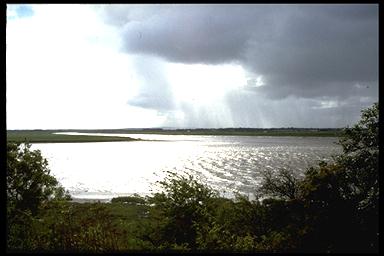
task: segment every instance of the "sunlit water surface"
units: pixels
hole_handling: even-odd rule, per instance
[[[116,196],[130,195],[134,193],[146,195],[158,190],[156,182],[164,179],[168,170],[179,173],[186,172],[192,174],[215,189],[219,190],[224,196],[233,197],[233,191],[252,196],[261,179],[260,173],[266,170],[277,170],[281,168],[288,168],[301,174],[309,167],[323,160],[331,160],[331,156],[340,152],[341,148],[336,143],[338,138],[324,137],[281,137],[249,136],[199,136],[130,134],[124,135],[119,135],[156,141],[103,142],[85,143],[57,143],[33,144],[32,149],[40,149],[44,157],[48,159],[51,172],[70,193],[74,198],[93,199],[109,199]]]

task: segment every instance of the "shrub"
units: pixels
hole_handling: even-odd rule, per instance
[[[149,238],[157,246],[163,245],[167,248],[177,248],[173,245],[183,246],[184,250],[186,244],[188,249],[195,249],[197,232],[199,226],[209,222],[210,216],[211,199],[217,197],[217,192],[195,180],[190,174],[185,176],[170,172],[165,180],[159,182],[164,191],[156,194],[148,201],[156,206],[151,208],[150,216],[158,221],[158,227],[151,227],[154,233]]]

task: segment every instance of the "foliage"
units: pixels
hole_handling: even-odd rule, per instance
[[[328,241],[326,250],[341,251],[378,251],[378,216],[379,196],[378,161],[379,155],[378,132],[378,106],[376,102],[372,107],[362,111],[361,120],[351,128],[346,128],[342,137],[339,142],[343,149],[343,153],[335,158],[335,164],[322,163],[318,168],[310,168],[302,184],[304,199],[313,214],[311,218],[314,224],[314,228],[317,238],[321,234],[323,241]]]
[[[187,250],[196,248],[196,242],[197,232],[199,225],[203,225],[209,221],[209,217],[210,200],[217,197],[217,193],[208,187],[198,182],[190,175],[183,176],[175,173],[170,172],[164,181],[159,182],[164,191],[156,194],[148,201],[155,205],[150,213],[152,217],[159,221],[157,225],[150,236],[150,240],[157,246],[163,244],[166,249],[175,249],[175,246],[182,246],[182,248]],[[184,246],[187,242],[188,246]]]
[[[276,174],[272,171],[268,171],[262,172],[263,183],[261,185],[259,189],[257,189],[257,195],[270,196],[279,198],[290,199],[295,199],[299,197],[300,190],[299,189],[299,178],[294,175],[291,170],[285,169],[280,169]]]
[[[31,236],[33,230],[36,216],[41,205],[49,200],[65,200],[70,199],[69,195],[59,184],[55,177],[51,176],[47,160],[43,158],[39,150],[32,151],[30,143],[22,145],[13,143],[7,143],[7,176],[6,174],[7,187],[7,244],[9,248],[28,248],[32,245]]]
[[[95,203],[88,207],[85,205],[63,204],[56,204],[56,207],[50,206],[42,217],[43,222],[41,227],[46,229],[44,233],[48,233],[48,236],[39,238],[40,242],[44,241],[48,249],[58,251],[76,251],[80,250],[85,251],[109,251],[117,249],[116,239],[118,232],[115,228],[112,222],[111,214],[105,206],[99,203]]]
[[[301,250],[320,252],[345,252],[358,251],[373,252],[378,250],[378,205],[379,199],[378,158],[379,153],[378,140],[378,106],[376,102],[372,107],[362,111],[361,120],[351,128],[346,128],[339,142],[343,149],[343,153],[334,158],[334,163],[321,162],[318,167],[312,167],[308,169],[303,179],[295,179],[294,174],[285,173],[274,176],[267,174],[260,190],[267,196],[277,196],[286,200],[298,199],[304,207],[303,216],[303,224],[299,229],[302,235],[303,244]]]
[[[377,210],[379,195],[379,177],[378,170],[379,148],[379,114],[378,103],[375,103],[372,107],[364,110],[362,112],[361,120],[351,128],[345,128],[345,134],[340,141],[340,144],[343,148],[344,154],[337,159],[339,165],[344,166],[345,178],[348,188],[345,188],[346,192],[343,196],[351,200],[355,200],[360,210]]]
[[[340,142],[345,154],[353,153],[354,152],[358,152],[361,150],[371,150],[375,151],[378,150],[379,140],[378,136],[379,130],[379,107],[378,103],[374,103],[372,107],[362,110],[361,119],[352,128],[348,128],[344,129],[344,135]]]
[[[82,204],[70,203],[62,201],[52,201],[42,205],[42,211],[28,222],[24,222],[24,227],[28,226],[27,239],[21,239],[28,242],[21,245],[13,244],[11,250],[34,251],[59,251],[72,252],[83,251],[101,252],[118,250],[124,248],[118,238],[124,236],[124,230],[118,229],[110,210],[104,205],[99,203],[87,204]]]
[[[47,160],[43,158],[39,150],[30,150],[31,144],[26,144],[22,145],[13,143],[8,143],[7,146],[7,199],[8,207],[17,209],[22,211],[29,210],[34,214],[36,213],[40,204],[50,199],[54,198],[58,199],[67,197],[67,195],[62,187],[58,183],[55,177],[51,176]]]

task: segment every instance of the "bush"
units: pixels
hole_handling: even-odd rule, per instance
[[[149,199],[149,203],[156,205],[151,209],[150,216],[157,220],[158,226],[149,228],[154,232],[147,237],[154,243],[156,247],[161,246],[165,248],[174,249],[179,246],[185,249],[196,249],[196,240],[198,227],[210,221],[210,215],[211,199],[217,197],[217,193],[208,187],[198,182],[190,175],[183,176],[175,173],[170,172],[164,181],[159,182],[164,191],[160,193],[156,193],[153,197]]]

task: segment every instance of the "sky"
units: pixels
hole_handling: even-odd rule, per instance
[[[209,128],[242,127],[268,128],[275,127],[336,128],[350,126],[357,122],[363,109],[378,101],[378,4],[246,4],[240,5],[194,4],[123,4],[92,5],[88,4],[37,4],[33,5],[7,4],[6,42],[6,117],[7,129],[91,129],[169,127],[176,128]]]

